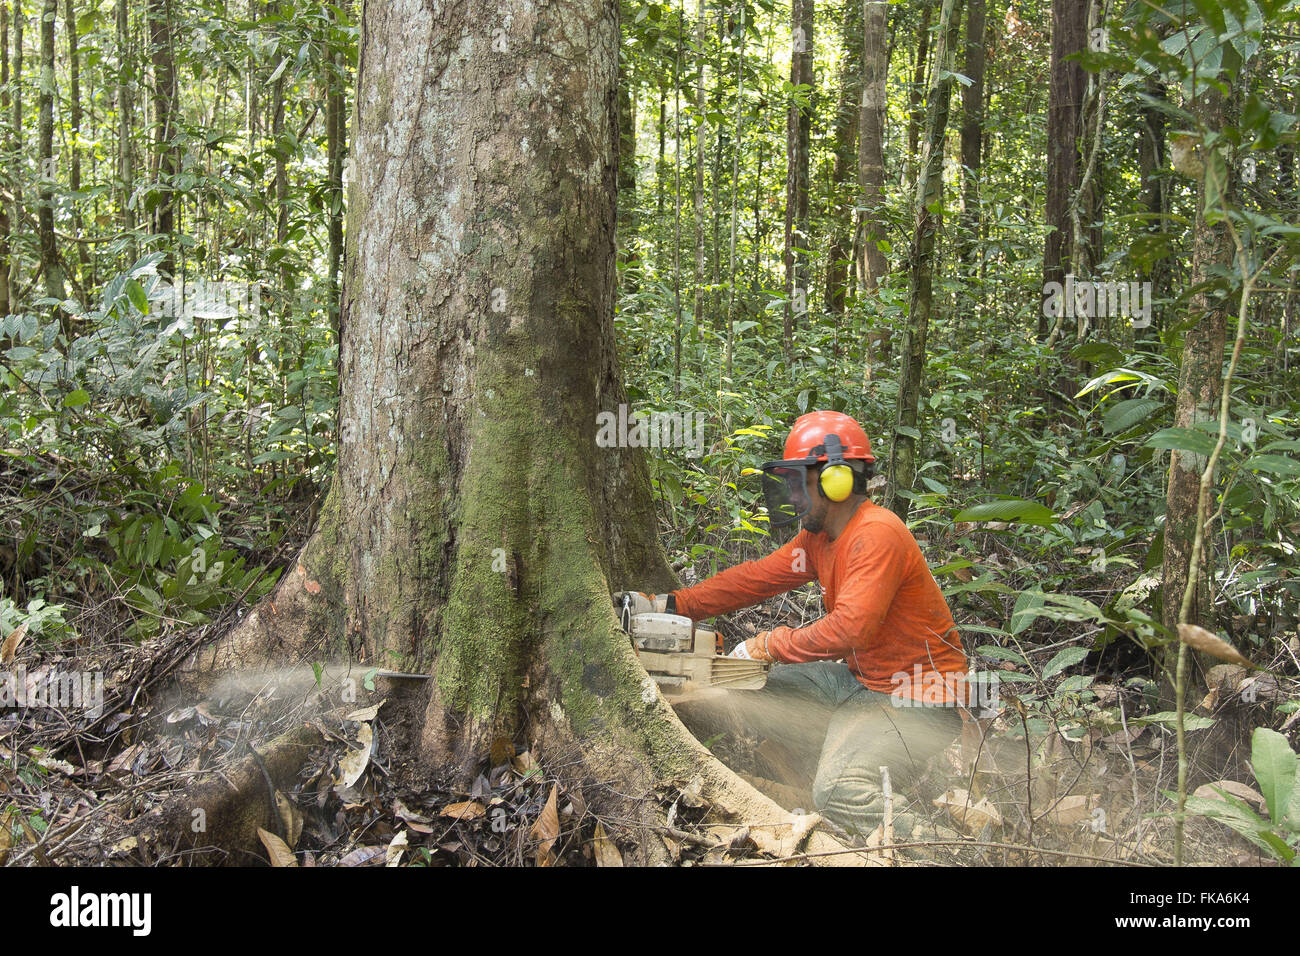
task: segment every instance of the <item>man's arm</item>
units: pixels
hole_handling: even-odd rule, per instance
[[[865,651],[876,636],[906,573],[908,552],[894,530],[883,524],[872,524],[863,529],[851,548],[843,587],[837,596],[834,610],[811,624],[797,629],[781,626],[772,630],[768,638],[768,652],[778,661],[794,663],[845,658],[857,651]]]
[[[815,575],[804,539],[806,532],[801,531],[794,539],[764,558],[747,562],[719,573],[692,587],[674,592],[677,613],[699,620],[743,608],[813,580]]]

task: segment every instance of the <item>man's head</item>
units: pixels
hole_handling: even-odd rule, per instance
[[[854,473],[853,487],[863,489],[851,491],[847,498],[837,501],[831,500],[819,486],[821,482],[821,473],[825,467],[806,469],[805,494],[809,503],[808,511],[800,518],[800,525],[811,533],[819,533],[826,529],[828,522],[834,527],[839,524],[837,518],[850,515],[867,495],[865,488],[866,482],[874,473],[874,462],[870,463],[860,460],[850,460],[846,462]]]
[[[762,467],[771,523],[778,527],[799,518],[805,529],[815,533],[829,526],[840,526],[866,496],[867,482],[874,473],[875,459],[864,431],[852,417],[839,412],[818,411],[803,415],[794,423],[785,445],[785,456],[782,460],[765,463]]]

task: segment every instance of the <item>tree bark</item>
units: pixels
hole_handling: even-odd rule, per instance
[[[925,366],[926,342],[933,305],[933,275],[937,232],[941,225],[941,213],[935,211],[942,203],[943,156],[952,82],[952,51],[956,44],[960,19],[959,0],[943,0],[938,25],[934,64],[928,97],[927,133],[921,158],[914,203],[914,224],[911,260],[911,291],[908,319],[902,346],[902,361],[893,445],[888,467],[887,506],[906,521],[911,502],[903,493],[910,490],[915,478],[919,409]]]
[[[618,6],[606,0],[548,6],[508,1],[504,12],[462,0],[437,17],[419,0],[366,5],[362,16],[343,307],[341,434],[337,474],[316,532],[280,586],[201,662],[210,672],[300,653],[330,653],[432,674],[423,721],[412,736],[420,771],[429,776],[447,770],[466,785],[480,771],[493,741],[504,735],[545,754],[581,751],[586,770],[617,781],[631,815],[658,820],[655,801],[644,799],[654,782],[697,772],[720,815],[781,812],[710,756],[681,725],[642,670],[609,605],[612,585],[662,590],[674,583],[655,537],[656,517],[645,460],[639,452],[597,445],[597,414],[626,403],[614,338]],[[648,835],[636,862],[656,860],[655,840]]]

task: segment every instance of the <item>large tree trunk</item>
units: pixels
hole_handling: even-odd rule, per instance
[[[778,814],[778,810],[705,752],[655,691],[615,619],[608,596],[612,585],[664,589],[673,583],[655,537],[656,521],[645,461],[639,451],[597,446],[597,415],[625,403],[614,340],[617,6],[605,0],[546,6],[515,0],[495,9],[465,0],[436,16],[419,0],[366,5],[361,28],[343,307],[341,433],[337,475],[316,532],[278,589],[203,660],[210,669],[255,665],[326,642],[325,654],[432,674],[423,722],[412,737],[422,773],[448,770],[468,784],[496,738],[506,735],[547,753],[582,751],[587,769],[641,797],[655,780],[700,772],[720,812]],[[628,811],[653,817],[654,800],[639,800]],[[655,859],[655,841],[647,836],[641,859]]]
[[[892,451],[888,465],[887,506],[906,521],[911,501],[903,495],[914,484],[919,430],[919,407],[925,367],[926,344],[933,303],[933,276],[937,233],[941,224],[941,214],[934,211],[941,206],[944,145],[953,79],[951,57],[957,39],[960,14],[959,0],[943,0],[938,23],[934,65],[928,97],[927,132],[921,155],[914,204],[914,224],[911,257],[911,292],[908,317],[902,348],[902,360]]]

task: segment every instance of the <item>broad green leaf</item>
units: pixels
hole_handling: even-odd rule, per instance
[[[1145,442],[1148,447],[1185,451],[1204,456],[1208,456],[1213,452],[1217,439],[1201,431],[1179,427],[1162,429]]]
[[[1290,747],[1286,737],[1271,729],[1260,727],[1255,730],[1252,736],[1252,751],[1251,764],[1273,821],[1280,822],[1290,805],[1296,781],[1297,767],[1297,755]]]
[[[1063,649],[1054,656],[1043,669],[1041,677],[1045,680],[1058,674],[1067,668],[1084,660],[1090,651],[1083,647],[1070,647]]]
[[[1005,499],[980,504],[964,509],[953,517],[954,522],[971,521],[1003,521],[1039,525],[1048,525],[1057,521],[1056,515],[1048,508],[1040,503],[1023,499]]]
[[[1164,408],[1166,403],[1157,400],[1140,398],[1123,401],[1110,408],[1103,416],[1103,431],[1108,434],[1126,431]]]
[[[1293,459],[1284,456],[1267,454],[1258,454],[1253,456],[1245,462],[1244,467],[1253,471],[1262,471],[1274,475],[1286,478],[1300,477],[1300,464]]]

